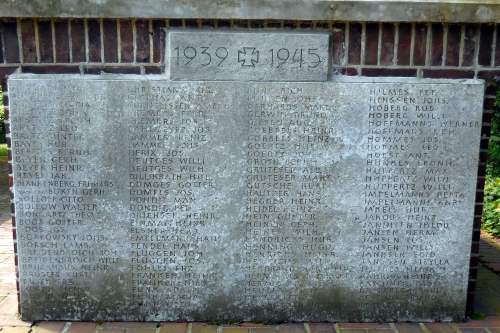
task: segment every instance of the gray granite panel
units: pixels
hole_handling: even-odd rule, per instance
[[[194,30],[190,31],[179,31],[173,30],[168,33],[166,47],[166,69],[170,79],[175,80],[239,80],[262,81],[323,81],[327,79],[329,60],[329,34],[325,33],[275,32],[230,32]]]
[[[67,76],[17,75],[9,79],[14,181],[22,318],[29,320],[77,320],[326,321],[457,320],[464,319],[482,111],[483,82],[472,80],[442,80],[341,78],[331,82],[288,83],[210,82],[171,82],[155,76]]]
[[[178,18],[191,19],[279,20],[346,21],[381,22],[392,22],[489,23],[500,22],[500,5],[497,0],[447,0],[433,1],[355,0],[329,1],[296,0],[292,1],[274,0],[236,0],[213,3],[209,1],[191,0],[150,0],[139,3],[132,0],[115,0],[111,1],[93,0],[10,0],[0,2],[0,17],[8,18],[17,17],[67,17],[78,18],[87,17],[100,18],[104,17],[121,18]]]

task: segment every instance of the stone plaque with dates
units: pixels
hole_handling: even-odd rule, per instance
[[[173,30],[168,32],[166,52],[166,67],[169,78],[173,80],[239,80],[262,81],[323,81],[327,79],[329,60],[329,34],[308,32],[301,33],[267,32],[237,32]]]
[[[15,210],[22,318],[30,320],[84,320],[307,321],[407,321],[464,319],[482,111],[483,82],[472,80],[451,80],[340,78],[325,82],[272,82],[170,81],[161,76],[122,76],[18,75],[9,78]]]

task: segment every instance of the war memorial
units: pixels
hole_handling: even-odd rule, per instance
[[[356,23],[331,23],[350,13],[344,8],[329,19],[317,11],[313,26],[300,27],[312,18],[289,17],[298,22],[294,27],[268,25],[252,28],[253,13],[246,17],[248,28],[230,22],[229,28],[212,16],[215,26],[189,26],[187,18],[164,19],[156,31],[153,19],[149,21],[149,63],[136,72],[106,63],[105,19],[99,19],[101,66],[93,62],[91,18],[85,20],[85,59],[75,72],[60,64],[54,47],[53,66],[11,71],[7,80],[12,176],[12,194],[21,316],[28,320],[222,321],[328,321],[447,321],[464,319],[469,298],[477,212],[477,192],[481,185],[481,146],[485,136],[483,119],[492,82],[479,69],[483,60],[480,45],[467,65],[466,24],[453,23],[456,18],[447,16],[439,64],[434,64],[437,35],[433,17],[404,17],[396,8],[388,21],[411,21],[393,25],[393,44],[384,45],[385,21],[359,24],[361,43],[356,60]],[[456,19],[474,21],[481,44],[486,35],[480,23],[495,19],[494,12]],[[455,24],[459,27],[458,63],[447,63],[455,54],[450,52]],[[408,64],[398,64],[407,50],[399,39],[408,27],[411,31]],[[393,61],[383,71],[386,46],[392,46]],[[141,45],[134,41],[133,52],[136,64]],[[428,50],[419,58],[419,39]],[[486,67],[496,67],[494,50]],[[118,23],[118,43],[126,38]],[[27,8],[43,16],[45,8]],[[371,23],[379,28],[373,37]],[[416,8],[427,14],[424,4]],[[120,47],[120,60],[127,54]],[[79,45],[71,41],[71,52]],[[377,47],[369,46],[376,36]],[[75,13],[60,11],[70,18]]]

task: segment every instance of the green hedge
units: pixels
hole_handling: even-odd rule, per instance
[[[489,156],[487,168],[487,173],[484,192],[484,206],[482,220],[482,229],[500,238],[500,88],[497,92],[497,98],[496,109],[492,119],[492,125],[489,146]]]

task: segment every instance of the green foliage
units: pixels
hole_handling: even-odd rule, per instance
[[[474,312],[471,316],[470,314],[470,319],[475,320],[483,320],[487,317],[482,313],[478,312]]]
[[[497,96],[496,111],[493,116],[492,121],[488,155],[489,155],[484,192],[484,206],[482,220],[482,229],[500,238],[500,90],[497,90]]]
[[[483,219],[482,224],[483,229],[492,234],[500,238],[500,177],[495,177],[488,175],[486,179],[485,187],[484,192],[485,193],[484,200],[484,207],[482,219]]]
[[[488,165],[487,170],[487,174],[496,177],[500,177],[500,88],[497,92],[496,108],[495,112],[492,117],[490,138],[488,155],[489,155]]]
[[[7,156],[8,154],[7,144],[0,144],[0,157],[3,156]]]

